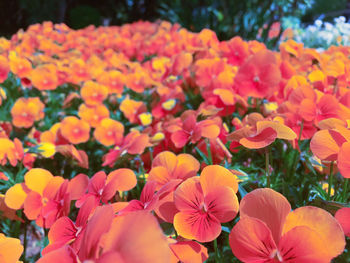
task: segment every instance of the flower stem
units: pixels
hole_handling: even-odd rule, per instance
[[[348,185],[349,179],[345,178],[345,183],[344,185],[342,195],[343,193],[343,202],[346,202],[347,200],[346,201],[347,197]]]
[[[271,185],[270,181],[269,170],[269,149],[267,148],[265,148],[265,171],[267,182],[267,186],[269,189]]]
[[[333,181],[333,162],[331,162],[330,168],[330,172],[328,180],[328,200],[332,199],[331,198],[331,193]]]
[[[220,255],[218,250],[217,239],[215,239],[214,242],[215,257],[215,261],[218,263],[222,262],[221,261]]]

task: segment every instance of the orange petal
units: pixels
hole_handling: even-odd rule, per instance
[[[177,158],[175,154],[169,151],[165,151],[160,153],[154,158],[154,159],[152,163],[152,167],[161,166],[165,167],[169,172],[170,173],[172,173],[176,167],[177,163]]]
[[[24,175],[24,180],[26,185],[30,190],[35,191],[41,195],[43,195],[43,192],[46,186],[53,177],[53,175],[48,171],[44,169],[38,168],[34,168],[30,170]]]
[[[234,174],[227,169],[221,166],[217,165],[209,165],[204,168],[200,176],[200,183],[203,190],[203,193],[206,194],[210,192],[216,188],[222,186],[226,186],[232,188],[232,189],[236,194],[238,190],[238,183]]]
[[[350,153],[350,142],[345,142],[340,148],[338,155],[337,165],[339,170],[339,171],[344,178],[350,178],[350,157],[349,159]]]
[[[122,191],[128,191],[135,187],[137,183],[137,179],[135,173],[130,169],[125,168],[121,168],[111,172],[107,177],[106,185],[110,182],[115,181],[116,185],[115,186],[117,190]]]
[[[208,255],[207,248],[200,244],[194,241],[180,241],[169,245],[172,251],[175,255],[177,259],[176,263],[177,262],[179,261],[185,263],[201,263],[208,259]]]
[[[200,167],[200,164],[196,158],[189,154],[179,154],[177,157],[177,163],[175,171],[173,171],[173,179],[181,178],[182,179],[186,179],[190,177],[195,176]]]
[[[220,131],[220,127],[212,120],[204,120],[197,124],[200,128],[201,132],[201,136],[206,138],[213,139],[214,139],[219,135]]]
[[[5,203],[9,208],[16,209],[16,210],[22,208],[22,207],[27,196],[27,194],[24,190],[23,188],[24,184],[15,184],[15,185],[8,189],[5,195]]]
[[[167,183],[171,178],[166,167],[160,166],[155,166],[157,167],[153,167],[149,173],[149,175],[147,179],[147,181],[156,181],[157,183],[157,190],[159,190],[159,188]]]
[[[324,244],[327,244],[323,249],[324,252],[332,258],[338,255],[343,252],[345,245],[345,241],[344,234],[339,224],[333,216],[329,213],[322,209],[316,207],[308,206],[298,208],[292,212],[288,215],[283,229],[283,233],[286,233],[295,227],[300,226],[305,226],[316,232],[320,237]]]
[[[271,232],[267,225],[259,219],[248,217],[244,217],[239,220],[237,224],[233,228],[229,236],[229,243],[233,253],[238,259],[244,262],[269,262],[270,257],[275,249],[276,249],[276,245]]]
[[[257,189],[249,193],[242,198],[240,205],[240,214],[242,219],[248,216],[251,217],[256,218],[264,222],[271,231],[272,235],[274,239],[277,244],[281,236],[283,227],[285,221],[287,216],[291,210],[291,207],[288,201],[284,196],[277,192],[271,189],[267,188],[263,188],[261,189]]]
[[[310,99],[303,99],[300,105],[299,111],[299,115],[306,121],[314,121],[316,116],[316,109],[317,111],[316,105],[314,101]]]
[[[239,142],[241,144],[245,147],[251,149],[258,149],[263,148],[269,145],[273,142],[274,142],[277,136],[277,132],[272,128],[268,127],[255,136],[240,139]]]
[[[104,238],[104,242],[103,253],[107,252],[118,252],[125,262],[136,263],[149,263],[147,262],[158,263],[169,262],[170,258],[170,250],[168,246],[168,243],[155,217],[148,212],[142,211],[139,211],[131,213],[122,216],[118,216],[113,222],[110,229]]]
[[[343,230],[345,235],[349,237],[350,237],[350,209],[349,207],[345,207],[340,209],[336,212],[335,217],[342,227]]]
[[[194,239],[200,242],[209,242],[214,240],[220,235],[221,231],[221,225],[219,221],[213,216],[209,213],[201,213],[198,211],[192,210],[194,211],[181,211],[175,215],[174,220],[174,227],[178,234],[179,235],[187,239]]]
[[[341,145],[345,142],[346,142],[345,138],[338,132],[334,130],[321,130],[317,132],[316,132],[312,138],[310,144],[310,148],[313,153],[314,154],[319,158],[322,160],[335,161]]]
[[[218,187],[206,194],[204,201],[207,207],[207,211],[211,214],[222,223],[230,222],[238,213],[239,207],[238,199],[232,188],[226,187]]]
[[[257,132],[258,134],[262,133],[265,129],[270,128],[274,129],[277,133],[277,138],[288,140],[294,140],[297,136],[293,130],[287,126],[279,122],[273,121],[258,121],[256,125],[257,125]]]
[[[45,188],[43,192],[43,196],[49,199],[53,199],[61,186],[63,184],[64,180],[64,178],[60,176],[54,176],[48,183]]]
[[[6,237],[1,233],[0,234],[0,259],[2,263],[13,263],[18,262],[19,259],[23,251],[23,247],[21,244],[20,240],[16,238]]]
[[[297,226],[285,234],[281,239],[279,245],[279,256],[283,258],[283,262],[292,262],[305,263],[314,262],[323,263],[327,263],[331,261],[331,257],[326,253],[326,248],[328,244],[324,242],[319,234],[315,231],[306,226]]]

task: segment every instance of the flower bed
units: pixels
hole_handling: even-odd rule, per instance
[[[166,22],[140,22],[119,27],[90,27],[75,32],[62,24],[57,25],[47,22],[31,26],[25,31],[20,31],[9,40],[0,39],[0,179],[2,222],[0,240],[0,259],[5,262],[16,262],[20,257],[29,262],[180,262],[324,262],[349,260],[349,244],[344,237],[350,235],[349,228],[350,128],[349,47],[332,47],[321,53],[290,40],[281,44],[279,52],[270,51],[261,43],[235,37],[228,41],[219,41],[214,32],[207,29],[194,33]]]

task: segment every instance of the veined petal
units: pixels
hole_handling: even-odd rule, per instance
[[[203,203],[204,202],[204,198],[202,189],[199,181],[199,177],[191,177],[179,185],[177,189],[175,190],[174,195],[174,201],[176,206],[180,211],[184,210],[198,210]]]
[[[266,224],[262,221],[256,218],[248,217],[244,217],[239,220],[237,224],[233,228],[229,236],[229,243],[233,253],[238,259],[244,262],[255,262],[259,263],[268,262],[271,256],[276,249],[277,248],[273,238],[270,230]]]
[[[306,226],[298,226],[285,233],[280,240],[278,249],[281,258],[283,258],[283,262],[290,263],[298,262],[299,263],[307,263],[311,262],[316,263],[327,263],[331,261],[331,257],[327,254],[325,249],[327,245],[318,233]]]
[[[194,239],[200,242],[209,242],[214,240],[220,235],[221,231],[221,225],[219,221],[213,216],[209,213],[202,212],[198,211],[181,211],[175,215],[174,220],[174,227],[178,234],[183,237],[189,239]]]
[[[226,187],[218,187],[206,194],[204,201],[208,212],[216,218],[219,222],[224,223],[231,221],[238,213],[239,207],[238,199],[232,188]]]

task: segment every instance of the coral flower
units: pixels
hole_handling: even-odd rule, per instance
[[[90,127],[88,123],[73,116],[68,116],[63,119],[61,123],[60,130],[63,137],[73,144],[77,144],[81,143],[86,142],[88,141],[90,136],[89,131],[90,133]]]
[[[108,94],[108,88],[105,86],[92,81],[89,81],[85,82],[80,92],[83,99],[88,106],[95,106],[100,104],[107,98]]]
[[[123,124],[118,121],[108,118],[104,118],[96,128],[94,132],[94,137],[95,137],[97,141],[106,146],[117,145],[121,143],[123,139],[124,128]]]
[[[281,79],[281,74],[278,65],[277,65],[275,56],[273,52],[267,50],[263,50],[253,55],[251,58],[250,58],[240,67],[234,80],[235,84],[238,94],[243,96],[246,98],[250,96],[258,98],[263,98],[271,96]]]
[[[176,241],[174,240],[169,238],[169,246],[171,250],[172,254],[172,256],[171,263],[176,263],[180,262],[187,263],[200,263],[204,262],[208,259],[208,255],[207,248],[200,244],[194,241],[180,241],[182,240]]]
[[[329,262],[343,251],[345,246],[345,241],[343,232],[338,222],[329,213],[322,209],[310,206],[301,207],[291,212],[291,207],[288,201],[285,197],[271,189],[266,188],[255,190],[244,196],[240,204],[240,219],[231,232],[229,238],[230,245],[234,255],[240,260],[244,262],[322,262]]]
[[[340,209],[336,212],[335,217],[342,227],[345,235],[350,238],[350,207],[345,207]]]
[[[201,137],[212,139],[216,138],[220,132],[220,127],[215,120],[209,119],[204,120],[197,123],[196,118],[196,113],[190,111],[186,111],[181,116],[181,120],[182,122],[180,126],[174,127],[175,131],[171,134],[171,139],[177,148],[181,148],[185,146],[187,142],[195,143],[201,139]]]
[[[107,203],[115,195],[117,191],[126,191],[130,190],[136,186],[137,182],[136,175],[132,170],[125,168],[121,168],[113,171],[107,176],[104,171],[97,172],[94,176],[90,179],[88,187],[88,192],[82,196],[78,201],[77,199],[76,206],[78,207],[82,206],[90,196],[93,196],[95,199],[96,206],[100,204],[100,202]]]
[[[118,216],[114,218],[114,212],[112,206],[108,206],[98,207],[93,215],[89,220],[86,226],[82,239],[80,250],[76,252],[69,246],[67,245],[55,250],[49,252],[39,259],[38,263],[56,263],[65,262],[69,263],[86,262],[108,263],[113,262],[147,263],[150,262],[157,263],[170,262],[170,249],[167,241],[155,217],[148,212],[144,211],[133,212],[124,216]]]
[[[235,193],[238,191],[238,184],[235,177],[230,171],[223,167],[216,165],[211,165],[204,168],[200,177],[192,177],[183,182],[174,192],[174,199],[176,207],[179,211],[174,218],[174,227],[178,234],[187,239],[194,239],[200,242],[210,242],[217,238],[221,232],[221,223],[229,222],[235,217],[238,212],[239,206],[237,197]]]
[[[23,247],[20,242],[20,240],[15,238],[7,237],[4,234],[0,233],[0,262],[5,263],[13,263],[20,262],[18,261],[23,251]]]
[[[0,83],[4,82],[7,78],[10,71],[9,63],[6,57],[2,55],[0,55]]]
[[[106,72],[102,73],[100,77],[98,79],[99,83],[100,83],[108,87],[109,93],[111,93],[122,94],[126,80],[126,79],[125,75],[121,72],[117,70],[113,70]]]
[[[10,52],[9,56],[9,60],[10,70],[20,78],[27,77],[29,76],[32,69],[32,65],[30,61],[28,59],[20,57],[14,52]]]
[[[33,97],[27,98],[21,97],[16,101],[11,110],[11,114],[13,119],[12,121],[14,125],[15,126],[21,128],[21,127],[25,128],[29,128],[33,125],[35,121],[38,121],[44,118],[44,110],[45,106],[40,100],[38,97]]]

